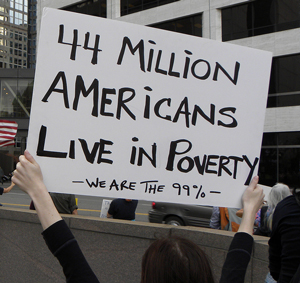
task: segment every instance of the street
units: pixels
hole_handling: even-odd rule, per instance
[[[14,207],[19,208],[28,209],[31,201],[29,196],[16,186],[8,193],[4,194],[0,197],[0,203],[5,207]],[[76,195],[78,202],[78,208],[79,206],[78,213],[79,215],[99,217],[103,198],[99,197]],[[151,202],[147,201],[139,201],[136,212],[136,221],[148,222],[148,212],[151,208]],[[3,184],[3,187],[8,187],[11,183],[7,182]],[[104,199],[109,199],[108,197]]]

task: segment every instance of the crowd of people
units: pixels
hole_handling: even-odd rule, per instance
[[[227,255],[219,282],[231,282],[235,283],[244,282],[246,270],[251,257],[253,242],[253,234],[269,236],[269,274],[266,274],[266,282],[288,282],[292,283],[300,282],[300,246],[298,242],[300,238],[300,189],[295,189],[291,192],[285,184],[277,184],[271,190],[266,207],[262,188],[258,184],[258,178],[256,175],[244,193],[242,199],[243,208],[241,214],[224,208],[214,208],[215,213],[212,219],[216,222],[215,229],[236,229],[237,231],[234,236]],[[67,282],[100,282],[89,265],[72,233],[60,215],[43,181],[41,169],[29,152],[25,151],[24,155],[21,155],[12,179],[12,185],[16,185],[29,195],[33,202],[43,229],[43,236],[49,249],[58,259],[63,269]],[[203,282],[211,283],[216,282],[208,258],[198,245],[184,238],[175,236],[168,237],[154,241],[145,252],[142,261],[141,283],[170,282]],[[138,201],[122,200],[110,208],[108,216],[115,214],[115,206],[124,207],[128,205],[135,210]],[[234,223],[228,218],[225,226],[222,219],[236,214]],[[135,214],[128,215],[128,220],[134,220]],[[257,227],[255,233],[254,223]]]
[[[300,246],[297,241],[300,240],[300,189],[290,189],[286,184],[276,183],[271,189],[266,202],[256,213],[254,224],[253,234],[257,235],[270,237],[269,244],[269,268],[270,272],[266,275],[265,283],[284,282],[300,282],[300,278],[297,278],[298,281],[291,281],[299,266],[300,262]],[[214,207],[210,223],[210,228],[227,230],[236,232],[241,222],[244,211],[242,209],[238,209],[219,207]]]

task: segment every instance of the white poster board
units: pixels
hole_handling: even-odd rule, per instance
[[[101,210],[100,214],[100,218],[107,218],[107,213],[109,209],[110,205],[110,202],[111,204],[112,200],[103,199],[102,202]]]
[[[125,198],[233,207],[241,207],[240,200],[246,184],[257,173],[260,153],[272,55],[268,52],[128,23],[46,8],[43,14],[38,49],[38,53],[28,141],[28,148],[42,167],[45,182],[49,191],[116,198]]]

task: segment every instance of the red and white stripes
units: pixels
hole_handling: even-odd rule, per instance
[[[18,126],[17,122],[5,120],[0,120],[0,147],[8,146],[13,145],[15,144],[14,139],[16,135]]]

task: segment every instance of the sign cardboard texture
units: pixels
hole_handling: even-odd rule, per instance
[[[125,198],[232,207],[241,207],[241,194],[258,169],[269,81],[272,54],[268,52],[153,28],[48,8],[44,8],[39,40],[37,62],[28,141],[28,148],[42,168],[45,183],[49,191],[116,198]]]

